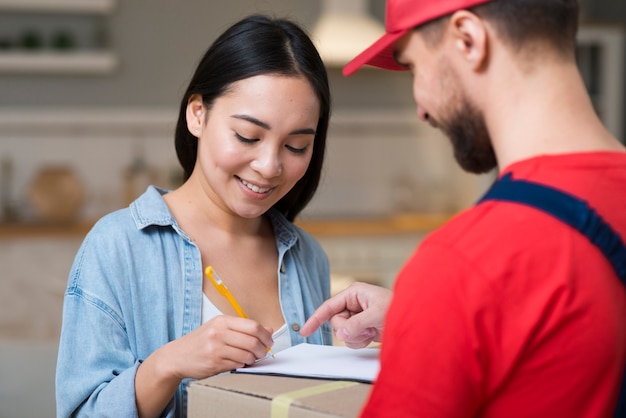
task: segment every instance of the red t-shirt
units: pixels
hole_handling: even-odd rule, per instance
[[[614,411],[626,359],[626,289],[603,254],[581,234],[550,215],[536,209],[515,203],[487,201],[460,214],[439,230],[427,237],[400,273],[395,286],[393,300],[387,315],[381,351],[381,369],[370,398],[362,413],[362,417],[569,417],[610,417]],[[517,163],[508,168],[514,179],[524,179],[552,186],[586,200],[626,240],[626,153],[601,152],[537,157]]]

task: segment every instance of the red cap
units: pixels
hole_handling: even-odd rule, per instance
[[[386,33],[372,45],[347,64],[343,69],[343,74],[348,77],[364,65],[368,65],[391,70],[406,70],[406,68],[398,65],[393,56],[393,44],[411,29],[435,19],[452,13],[458,10],[466,9],[492,0],[387,0],[386,9]]]

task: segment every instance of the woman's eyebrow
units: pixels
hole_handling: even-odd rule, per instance
[[[267,123],[260,120],[249,115],[241,114],[234,114],[236,115],[231,115],[231,117],[249,122],[258,126],[266,130],[271,130],[271,126]],[[294,131],[290,132],[290,135],[303,135],[301,134],[315,135],[316,133],[315,129],[309,128],[304,128],[302,129],[298,129]]]
[[[316,135],[316,131],[314,129],[310,128],[302,128],[304,129],[300,129],[290,132],[290,135]]]
[[[244,120],[254,124],[267,130],[268,130],[272,129],[270,125],[249,115],[236,114],[231,116],[232,117],[238,119]]]

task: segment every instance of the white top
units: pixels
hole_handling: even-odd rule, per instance
[[[273,333],[272,337],[274,341],[274,345],[272,348],[271,352],[276,353],[292,346],[290,336],[288,332],[287,324],[285,322],[280,328]],[[203,324],[212,318],[219,315],[224,315],[210,300],[203,292],[201,323]]]

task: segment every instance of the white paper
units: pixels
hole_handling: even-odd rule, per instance
[[[318,345],[304,343],[289,348],[274,354],[274,358],[270,357],[257,362],[253,365],[237,369],[236,372],[258,374],[273,374],[289,376],[308,377],[343,380],[353,380],[365,382],[374,382],[379,370],[379,349],[375,348],[353,349],[347,347]]]

